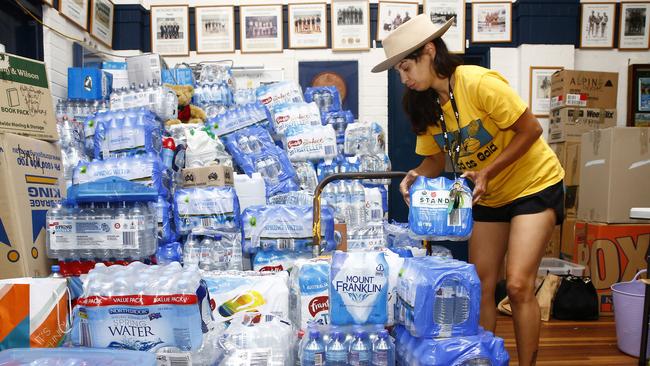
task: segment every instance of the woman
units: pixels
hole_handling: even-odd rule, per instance
[[[417,136],[416,153],[424,157],[420,165],[407,173],[399,188],[408,204],[408,190],[417,176],[437,177],[445,167],[445,154],[451,152],[452,161],[474,185],[473,198],[474,229],[469,244],[469,261],[475,265],[481,281],[482,291],[480,323],[486,329],[494,332],[496,320],[495,288],[506,256],[507,292],[511,302],[517,347],[520,365],[535,365],[539,340],[540,312],[534,293],[535,279],[540,262],[555,225],[560,224],[564,217],[563,196],[563,170],[551,149],[541,138],[542,128],[523,101],[498,73],[476,66],[461,66],[462,59],[449,53],[441,37],[453,22],[453,18],[440,27],[435,26],[426,15],[420,14],[391,33],[382,41],[387,59],[372,69],[375,73],[393,67],[399,72],[402,82],[408,87],[403,98],[403,106]]]

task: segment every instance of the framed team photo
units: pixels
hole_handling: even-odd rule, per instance
[[[370,10],[368,0],[332,0],[331,9],[332,37],[332,51],[361,51],[370,49]]]
[[[650,17],[650,3],[621,3],[619,39],[619,49],[624,50],[644,50],[650,47],[649,27]]]
[[[614,44],[614,24],[616,4],[612,3],[581,3],[580,45],[580,48],[585,48],[604,49],[613,48]]]
[[[512,2],[478,3],[472,2],[472,43],[490,43],[511,42],[512,38]]]
[[[89,34],[105,45],[110,48],[112,48],[113,29],[114,9],[114,4],[109,0],[91,0],[91,10]]]
[[[327,24],[327,3],[306,3],[304,4],[288,4],[288,12],[289,48],[299,49],[300,48],[327,48],[327,42],[328,33]]]
[[[423,12],[429,15],[433,23],[440,26],[444,24],[451,18],[455,18],[452,25],[442,37],[449,51],[453,53],[461,54],[465,53],[466,39],[465,25],[466,15],[466,5],[465,0],[424,0]]]
[[[235,51],[235,37],[234,6],[196,6],[195,11],[196,52],[200,54],[207,53],[231,53]]]
[[[377,34],[377,40],[382,40],[392,31],[398,28],[402,24],[409,20],[413,17],[418,14],[418,2],[409,3],[405,2],[380,1],[378,7]]]
[[[240,6],[240,19],[241,53],[260,53],[283,52],[283,28],[282,5],[255,5],[243,6]]]
[[[87,29],[87,23],[88,17],[87,17],[89,5],[89,0],[59,0],[59,11],[61,15],[68,19],[80,27],[85,30]]]
[[[181,5],[179,6],[151,6],[151,40],[152,52],[167,56],[185,56],[189,55],[189,14],[187,5]]]

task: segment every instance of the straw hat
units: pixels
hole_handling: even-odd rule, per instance
[[[438,26],[432,23],[428,14],[422,14],[418,15],[406,22],[390,33],[386,37],[382,42],[383,47],[386,55],[386,59],[374,67],[371,71],[375,73],[384,71],[397,64],[405,57],[428,42],[442,36],[450,27],[453,24],[454,18],[449,19],[444,25]]]

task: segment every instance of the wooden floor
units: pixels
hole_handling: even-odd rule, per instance
[[[579,322],[550,320],[550,322],[542,322],[538,359],[537,366],[554,365],[584,365],[591,366],[604,365],[611,366],[628,365],[632,366],[638,364],[638,360],[619,351],[617,347],[614,317],[601,317],[599,321],[587,322]],[[503,338],[511,359],[510,365],[518,365],[513,325],[511,317],[499,315],[497,322],[496,335]]]

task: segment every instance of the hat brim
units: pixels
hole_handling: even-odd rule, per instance
[[[433,40],[442,36],[451,26],[453,24],[454,18],[450,19],[441,27],[435,32],[423,40],[419,43],[406,50],[391,57],[381,62],[371,69],[371,73],[377,73],[385,71],[398,63],[411,53],[424,45],[429,42]]]

